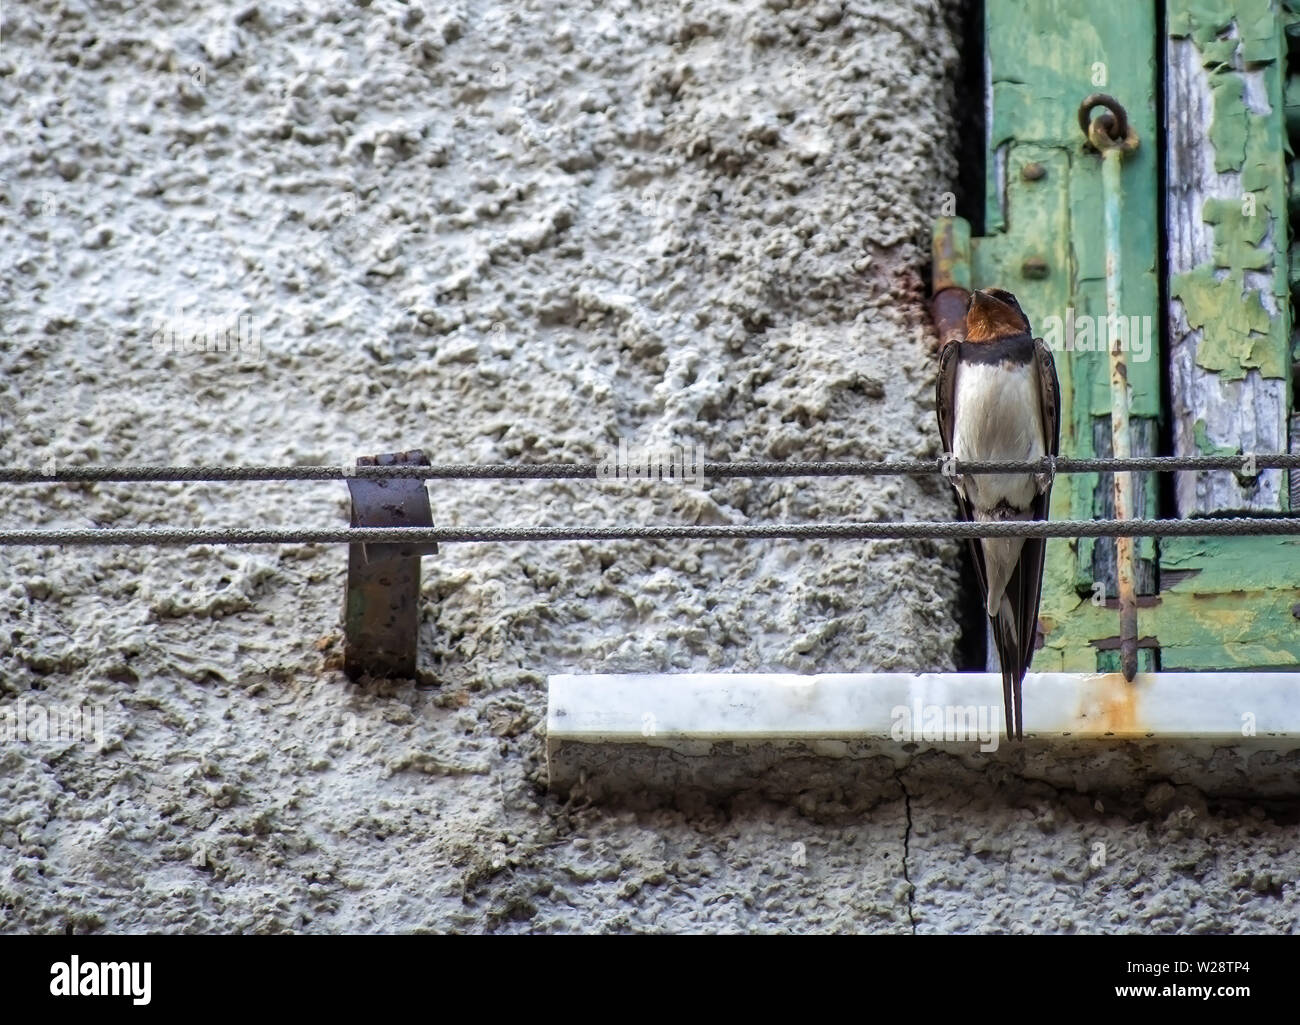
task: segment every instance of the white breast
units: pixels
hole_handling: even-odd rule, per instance
[[[999,364],[963,363],[958,366],[955,393],[953,452],[957,460],[1028,460],[1041,458],[1046,454],[1044,426],[1042,422],[1038,374],[1033,366],[1010,366]],[[973,476],[966,479],[966,496],[980,510],[991,510],[1003,500],[1020,509],[1028,508],[1036,491],[1033,474],[1019,475]]]

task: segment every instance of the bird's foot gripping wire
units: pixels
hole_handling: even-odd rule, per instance
[[[957,471],[957,461],[953,453],[945,453],[942,457],[940,471],[950,485],[956,489],[959,494],[964,494],[964,475]]]
[[[1047,470],[1034,474],[1037,491],[1040,495],[1048,492],[1053,486],[1056,474],[1056,456],[1049,455],[1045,457],[1047,464]]]

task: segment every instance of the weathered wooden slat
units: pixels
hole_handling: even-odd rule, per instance
[[[1294,668],[1300,661],[1300,625],[1293,610],[1300,601],[1300,589],[1292,587],[1249,588],[1232,592],[1200,592],[1194,580],[1187,580],[1176,589],[1139,600],[1139,637],[1156,639],[1161,670]],[[1116,601],[1099,608],[1083,600],[1070,612],[1071,630],[1090,637],[1084,652],[1047,645],[1036,654],[1035,671],[1112,671],[1118,666]],[[1045,617],[1045,626],[1054,631],[1062,625]],[[1139,667],[1150,663],[1139,648]],[[1217,556],[1231,562],[1231,553]],[[1084,667],[1076,670],[1066,670],[1071,665]]]
[[[1300,509],[1300,473],[1291,473],[1289,477],[1289,495],[1290,503],[1289,508],[1293,510]],[[1290,447],[1288,451],[1295,452],[1300,451],[1300,416],[1293,413],[1290,418]]]
[[[1168,537],[1161,539],[1161,580],[1163,592],[1188,594],[1235,593],[1275,590],[1297,593],[1295,600],[1300,601],[1300,537],[1243,536],[1194,538]],[[1296,640],[1300,642],[1300,622],[1296,622]]]
[[[1092,545],[1091,573],[1093,581],[1101,583],[1103,595],[1113,599],[1118,593],[1115,538],[1098,538]],[[1154,538],[1138,538],[1137,594],[1155,594],[1156,586],[1156,568]],[[1130,422],[1132,456],[1155,454],[1157,442],[1157,424],[1152,418],[1134,418]],[[1155,517],[1155,486],[1151,474],[1139,474],[1134,493],[1133,518]],[[1094,491],[1093,517],[1108,519],[1114,517],[1114,492],[1111,474],[1099,474],[1099,484]],[[1093,418],[1093,451],[1096,456],[1106,458],[1113,455],[1111,424],[1107,418]]]
[[[1289,312],[1286,299],[1287,193],[1284,148],[1282,29],[1275,5],[1271,17],[1238,17],[1240,5],[1223,0],[1169,0],[1166,48],[1166,96],[1168,193],[1166,213],[1170,305],[1167,311],[1173,448],[1176,455],[1243,453],[1285,450],[1288,441]],[[1251,478],[1229,473],[1179,473],[1176,479],[1176,503],[1179,516],[1287,509],[1285,471],[1266,470]]]

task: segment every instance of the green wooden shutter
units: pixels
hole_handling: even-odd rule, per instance
[[[1174,455],[1237,454],[1288,450],[1292,404],[1288,281],[1287,146],[1284,94],[1287,60],[1286,29],[1292,15],[1270,0],[1168,0],[1165,46],[1169,136],[1169,353]],[[1294,667],[1300,660],[1300,625],[1291,610],[1300,598],[1300,541],[1293,538],[1240,537],[1216,539],[1164,539],[1160,545],[1161,603],[1152,610],[1164,669]],[[1255,475],[1178,473],[1173,515],[1279,514],[1291,507],[1285,471],[1267,469]]]
[[[970,285],[1003,287],[1017,294],[1039,336],[1074,330],[1075,350],[1055,353],[1062,392],[1062,456],[1111,455],[1109,371],[1105,341],[1094,329],[1106,313],[1101,161],[1078,127],[1078,106],[1090,93],[1107,92],[1123,104],[1141,143],[1122,163],[1122,313],[1146,335],[1146,359],[1130,348],[1132,455],[1159,453],[1162,424],[1168,424],[1173,454],[1285,451],[1292,417],[1287,199],[1286,34],[1294,15],[1270,0],[1168,0],[1162,27],[1153,0],[1116,4],[1071,0],[1026,4],[1012,0],[985,0],[985,43],[988,72],[985,237],[970,239]],[[1294,666],[1300,662],[1300,625],[1291,610],[1300,602],[1300,538],[1151,539],[1139,543],[1139,670]],[[1032,667],[1039,671],[1109,671],[1119,668],[1114,541],[1049,540],[1040,618],[1046,635]],[[1135,516],[1199,516],[1284,513],[1291,507],[1284,471],[1266,470],[1254,475],[1180,474],[1172,491],[1162,492],[1154,474],[1137,476]],[[1050,512],[1054,519],[1106,517],[1112,510],[1110,475],[1071,475],[1058,478]],[[1164,212],[1169,246],[1162,252],[1160,176],[1162,153],[1170,185]],[[969,226],[942,220],[937,233],[962,238]],[[1157,106],[1163,76],[1167,132],[1160,134]],[[1168,306],[1162,307],[1160,275],[1167,273]],[[1292,110],[1300,124],[1299,89]]]

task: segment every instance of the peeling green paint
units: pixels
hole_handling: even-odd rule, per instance
[[[1252,369],[1267,377],[1288,380],[1290,371],[1289,237],[1288,119],[1300,125],[1300,91],[1286,89],[1286,34],[1295,20],[1285,6],[1269,0],[1168,0],[1169,36],[1192,39],[1209,79],[1214,119],[1208,131],[1217,173],[1240,171],[1240,194],[1206,201],[1201,215],[1215,233],[1211,260],[1172,279],[1169,294],[1182,302],[1188,325],[1202,331],[1195,362],[1226,380],[1238,380]],[[1300,625],[1292,611],[1300,600],[1300,581],[1295,570],[1300,544],[1296,539],[1236,538],[1164,538],[1160,544],[1161,591],[1157,603],[1140,618],[1140,631],[1158,636],[1162,669],[1275,668],[1300,665]],[[1240,448],[1213,444],[1205,421],[1193,423],[1194,445],[1202,454],[1237,454]],[[1271,273],[1271,284],[1248,283],[1247,272]],[[1243,70],[1259,77],[1247,99]],[[1261,88],[1268,111],[1253,113]]]
[[[1240,380],[1252,369],[1266,377],[1287,379],[1290,365],[1290,326],[1286,300],[1290,292],[1284,214],[1287,209],[1286,143],[1283,90],[1283,14],[1271,0],[1172,0],[1169,10],[1169,33],[1172,38],[1190,38],[1202,56],[1201,64],[1208,69],[1214,116],[1208,132],[1218,173],[1240,171],[1242,192],[1238,197],[1208,199],[1203,206],[1203,220],[1214,227],[1213,260],[1173,278],[1170,296],[1181,301],[1190,327],[1203,331],[1195,362],[1203,369],[1221,374],[1225,380]],[[1245,80],[1233,63],[1263,72],[1272,113],[1250,113],[1245,100]],[[1260,289],[1246,284],[1244,271],[1274,271],[1271,292],[1284,314],[1269,316]]]
[[[1162,540],[1162,569],[1179,573],[1195,569],[1194,574],[1166,583],[1166,592],[1193,593],[1234,591],[1246,587],[1256,590],[1292,590],[1300,586],[1295,567],[1300,563],[1300,537],[1238,537],[1166,538]],[[1243,580],[1242,564],[1250,565],[1250,574]],[[1293,628],[1300,640],[1300,621]]]
[[[1192,38],[1201,53],[1207,55],[1207,60],[1214,59],[1221,63],[1230,58],[1240,43],[1243,49],[1243,59],[1251,64],[1267,63],[1277,58],[1277,14],[1271,0],[1184,0],[1171,6],[1168,18],[1168,33],[1173,38]],[[1219,38],[1235,24],[1237,31],[1236,38]]]
[[[1283,667],[1300,664],[1300,629],[1292,610],[1300,600],[1300,587],[1243,587],[1238,568],[1235,585],[1192,578],[1177,589],[1163,591],[1153,604],[1145,605],[1139,612],[1139,636],[1159,639],[1161,670],[1232,669]],[[1050,621],[1044,613],[1045,645],[1035,656],[1035,671],[1099,671],[1109,653],[1097,650],[1092,641],[1116,637],[1118,616],[1114,608],[1094,606],[1089,600],[1079,599],[1072,607],[1058,611]],[[1216,554],[1232,568],[1237,557],[1231,544]]]
[[[1242,379],[1248,370],[1258,370],[1264,377],[1283,378],[1289,373],[1285,356],[1275,343],[1272,329],[1274,320],[1264,308],[1258,290],[1246,291],[1241,271],[1232,271],[1225,277],[1217,278],[1211,265],[1203,265],[1196,270],[1173,276],[1170,295],[1182,302],[1188,324],[1194,329],[1202,330],[1203,336],[1197,347],[1196,363],[1207,370],[1220,373],[1225,380]]]
[[[1236,455],[1240,454],[1236,447],[1217,445],[1210,441],[1208,435],[1208,426],[1204,420],[1197,420],[1194,426],[1194,442],[1199,453],[1205,456],[1215,456]]]
[[[1244,194],[1241,199],[1210,198],[1203,204],[1203,221],[1214,226],[1214,262],[1217,267],[1232,269],[1266,269],[1271,263],[1272,253],[1260,248],[1271,222],[1267,196],[1250,194],[1254,197],[1248,200]]]
[[[1244,106],[1244,83],[1239,76],[1228,73],[1211,73],[1212,118],[1208,134],[1215,151],[1215,170],[1219,173],[1240,169],[1245,157],[1247,133],[1247,113]]]

